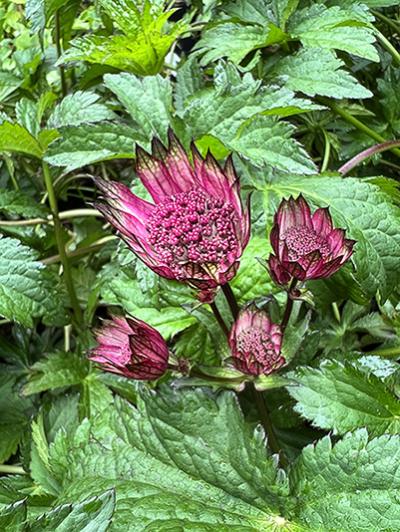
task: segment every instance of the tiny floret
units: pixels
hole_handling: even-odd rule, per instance
[[[355,241],[345,238],[345,230],[334,228],[330,213],[328,208],[319,208],[312,214],[309,206],[305,199],[300,195],[296,200],[292,197],[282,201],[275,216],[270,238],[273,251],[268,260],[269,269],[272,277],[278,284],[283,285],[287,284],[293,279],[302,281],[329,277],[336,272],[348,261],[352,254]]]
[[[231,330],[229,340],[233,362],[236,368],[244,373],[255,376],[262,375],[268,375],[276,371],[285,363],[285,359],[281,354],[282,332],[279,325],[272,323],[266,312],[256,309],[248,308],[241,311]]]
[[[215,289],[233,278],[239,266],[239,261],[250,235],[250,223],[249,210],[243,208],[240,197],[239,181],[229,157],[223,170],[209,153],[204,160],[192,145],[193,167],[185,151],[172,132],[169,132],[169,147],[165,148],[159,141],[153,140],[152,155],[137,147],[137,174],[152,197],[154,203],[143,200],[134,194],[123,184],[96,178],[96,183],[103,194],[103,200],[95,205],[119,232],[128,245],[144,263],[161,276],[185,282],[199,291],[199,299],[205,303],[213,300]]]
[[[102,328],[96,330],[96,339],[98,344],[90,353],[90,360],[99,364],[106,371],[123,375],[129,378],[141,380],[155,380],[162,376],[168,368],[169,351],[166,343],[160,334],[153,328],[144,322],[133,317],[114,317],[110,320],[106,320]]]

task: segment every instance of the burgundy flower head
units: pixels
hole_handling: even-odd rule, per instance
[[[201,291],[200,298],[212,302],[215,288],[229,281],[236,273],[242,253],[249,240],[250,230],[249,211],[243,209],[240,197],[239,181],[229,157],[223,170],[209,153],[204,161],[194,146],[192,146],[194,166],[191,165],[184,149],[170,130],[168,150],[156,138],[152,144],[152,155],[137,147],[137,174],[153,199],[153,204],[134,195],[124,184],[96,178],[96,183],[102,192],[104,201],[95,206],[119,232],[128,245],[146,265],[161,276],[182,281]]]
[[[168,360],[169,354],[167,345],[160,334],[153,328],[141,320],[128,317],[112,317],[111,321],[106,319],[104,326],[96,332],[98,346],[91,351],[90,360],[98,363],[107,371],[123,375],[129,378],[141,380],[156,380],[164,374],[168,366]]]
[[[284,285],[290,282],[293,278],[302,281],[312,279],[326,278],[337,272],[340,268],[352,255],[355,241],[345,238],[345,230],[334,228],[328,208],[319,208],[312,215],[309,206],[305,199],[300,195],[296,200],[292,197],[287,200],[282,200],[274,219],[274,225],[270,235],[270,239],[274,254],[270,255],[268,262],[271,275],[278,284]]]
[[[266,313],[257,309],[248,308],[241,311],[231,330],[229,340],[234,365],[240,371],[247,374],[257,376],[262,374],[267,375],[272,373],[278,369],[285,363],[285,359],[281,354],[282,332],[279,325],[272,323]]]

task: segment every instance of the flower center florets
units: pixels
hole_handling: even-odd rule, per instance
[[[282,236],[282,240],[284,240],[288,249],[289,261],[296,261],[314,251],[319,251],[322,257],[325,258],[329,256],[330,252],[329,246],[325,239],[320,236],[311,228],[304,226],[296,226],[288,229]]]
[[[265,368],[271,367],[279,359],[280,355],[279,351],[273,343],[269,334],[262,330],[256,329],[246,329],[239,334],[236,343],[238,351],[251,362],[256,363]]]
[[[223,200],[212,197],[202,191],[192,190],[171,196],[164,201],[157,204],[146,226],[149,236],[149,241],[162,260],[178,273],[182,269],[182,265],[189,263],[201,264],[208,263],[218,263],[225,260],[228,253],[237,253],[238,245],[236,230],[238,222],[238,216],[233,206]]]

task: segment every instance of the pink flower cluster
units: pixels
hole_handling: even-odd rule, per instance
[[[102,200],[95,206],[117,230],[130,248],[148,267],[161,276],[183,282],[197,290],[199,301],[213,303],[217,288],[229,282],[237,272],[240,258],[250,238],[250,215],[248,207],[244,208],[240,196],[239,180],[229,157],[223,169],[209,153],[204,160],[192,144],[192,165],[184,149],[171,131],[167,149],[157,139],[152,142],[152,155],[137,147],[137,175],[153,199],[153,203],[140,198],[122,183],[96,178],[96,183],[102,194]],[[271,277],[278,285],[287,286],[293,281],[303,281],[327,277],[339,270],[352,254],[355,241],[345,238],[345,230],[334,228],[328,208],[319,208],[312,214],[307,201],[300,195],[296,200],[292,197],[282,201],[276,214],[270,238],[273,251],[268,261]],[[168,367],[169,350],[167,344],[156,330],[147,324],[134,318],[112,317],[96,334],[98,345],[91,353],[91,360],[101,364],[103,369],[135,379],[153,380],[162,376]],[[281,351],[283,333],[280,325],[271,322],[267,314],[255,308],[250,307],[240,312],[230,332],[229,343],[235,368],[251,376],[271,374],[286,363]]]

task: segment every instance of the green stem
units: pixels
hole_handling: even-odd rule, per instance
[[[319,101],[325,105],[331,108],[332,111],[340,116],[349,123],[375,140],[380,143],[385,143],[389,141],[383,137],[367,126],[347,111],[343,109],[338,105],[332,101],[328,99],[324,98],[318,98]],[[392,153],[393,153],[400,158],[400,149],[396,148],[391,148]]]
[[[91,253],[100,250],[104,245],[110,241],[114,240],[118,237],[111,235],[102,238],[98,240],[91,245],[83,248],[79,248],[66,254],[68,259],[80,257]],[[57,263],[62,261],[61,255],[60,254],[42,259],[41,260],[42,263],[47,265]]]
[[[377,153],[389,150],[395,147],[400,147],[400,140],[393,140],[370,147],[364,150],[355,156],[339,168],[338,172],[345,176],[348,173],[356,166],[366,159]]]
[[[397,347],[391,347],[379,349],[374,350],[367,354],[391,358],[399,358],[400,356],[400,346],[395,346]]]
[[[384,22],[397,32],[400,33],[400,25],[399,25],[393,20],[387,17],[380,12],[376,10],[371,10],[372,14],[377,18]]]
[[[62,226],[59,218],[58,205],[49,168],[46,162],[42,161],[42,165],[44,180],[48,195],[50,207],[52,213],[56,240],[60,258],[64,270],[63,274],[66,285],[77,324],[81,324],[83,317],[76,294],[68,259],[64,244],[62,230]]]
[[[229,284],[230,283],[227,283],[221,286],[222,290],[230,308],[234,320],[236,320],[240,310],[234,294]]]
[[[227,338],[229,337],[229,331],[223,319],[215,302],[211,302],[213,303],[210,303],[210,306],[216,319],[216,320]]]
[[[321,167],[321,172],[325,172],[327,169],[329,162],[331,150],[331,144],[328,135],[324,129],[323,134],[324,134],[325,146],[323,159]]]
[[[7,465],[3,464],[1,465],[0,466],[0,474],[26,474],[26,471],[21,466]]]
[[[297,283],[297,279],[292,279],[287,291],[287,299],[285,311],[282,319],[281,326],[282,333],[284,332],[289,321],[293,307],[293,301],[291,293],[294,289]]]
[[[41,218],[35,218],[23,220],[0,220],[0,226],[28,226],[42,224],[49,224],[53,223],[53,219],[52,215],[48,215],[47,219]],[[65,211],[59,213],[59,220],[66,220],[81,217],[95,216],[100,217],[102,216],[100,212],[94,209],[74,209]]]
[[[397,66],[400,66],[400,54],[387,38],[378,30],[375,27],[375,33],[377,37],[377,38],[380,43],[392,57]]]
[[[57,55],[58,59],[62,56],[61,42],[60,19],[59,10],[57,10],[55,16],[55,38],[57,51]],[[66,78],[65,74],[64,67],[60,65],[59,68],[60,73],[61,85],[63,97],[67,96],[67,89]]]
[[[270,418],[269,412],[262,392],[256,390],[255,387],[252,387],[252,391],[255,403],[257,407],[259,414],[261,423],[265,431],[267,437],[268,445],[273,453],[279,455],[281,465],[288,465],[286,458],[283,453],[280,447],[272,422]]]
[[[333,302],[332,305],[332,309],[334,316],[338,323],[342,322],[341,321],[340,311],[338,306],[336,302]]]

